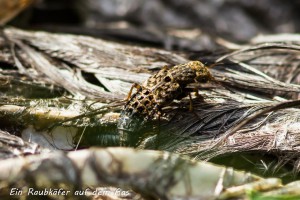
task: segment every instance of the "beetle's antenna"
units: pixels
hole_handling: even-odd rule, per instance
[[[222,64],[226,64],[222,62],[216,62],[212,64],[206,67],[208,68],[212,68],[216,66],[217,65]]]

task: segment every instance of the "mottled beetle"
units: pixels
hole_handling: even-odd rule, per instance
[[[151,77],[142,85],[134,84],[131,89],[128,96],[128,100],[121,113],[118,123],[118,128],[120,135],[120,141],[121,145],[127,145],[128,140],[134,140],[133,142],[139,139],[139,135],[136,133],[146,122],[158,120],[162,114],[162,108],[168,105],[174,100],[179,100],[189,95],[191,91],[187,90],[186,87],[188,84],[198,82],[205,83],[212,79],[212,76],[207,67],[199,61],[190,61],[189,63],[177,65],[171,68],[165,67]],[[133,88],[137,88],[137,91],[131,95]]]

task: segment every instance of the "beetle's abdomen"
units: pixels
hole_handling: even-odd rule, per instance
[[[118,129],[120,129],[128,131],[134,131],[138,130],[140,126],[141,126],[150,119],[158,118],[157,117],[157,113],[158,115],[157,109],[158,105],[154,98],[153,94],[149,89],[142,87],[142,89],[136,92],[125,105],[123,110],[122,110],[118,124]]]

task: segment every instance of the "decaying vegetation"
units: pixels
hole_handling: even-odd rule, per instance
[[[284,34],[253,37],[262,33],[299,32],[299,2],[273,0],[259,1],[226,1],[130,0],[126,1],[102,0],[25,0],[0,0],[0,24],[4,25],[23,9],[28,8],[13,24],[35,30],[27,31],[7,26],[0,29],[0,199],[40,199],[39,193],[44,192],[42,199],[299,199],[299,131],[299,61],[300,39],[298,35]],[[214,79],[205,84],[193,83],[183,87],[187,91],[199,90],[202,99],[192,93],[192,100],[185,98],[168,102],[159,108],[163,114],[158,119],[150,120],[136,131],[131,132],[129,137],[122,137],[117,125],[127,94],[133,83],[142,83],[166,65],[170,67],[192,60],[200,61],[210,68]],[[36,30],[43,30],[78,34],[56,34]],[[222,164],[218,167],[201,160]],[[96,38],[80,35],[92,35]],[[126,144],[127,148],[118,146]]]
[[[129,193],[137,198],[151,198],[172,199],[176,197],[185,198],[219,198],[227,199],[233,197],[245,198],[251,196],[248,191],[266,192],[260,195],[275,195],[281,193],[288,196],[299,195],[299,184],[295,182],[283,187],[278,179],[266,179],[225,168],[207,167],[220,171],[210,181],[215,184],[200,184],[202,176],[200,168],[209,164],[191,162],[175,155],[150,151],[123,149],[96,149],[76,151],[68,154],[54,152],[40,155],[41,152],[58,149],[72,150],[95,146],[107,147],[120,145],[117,123],[126,96],[133,82],[141,83],[165,65],[169,66],[194,60],[200,60],[208,66],[216,65],[210,69],[215,79],[205,84],[190,83],[189,88],[199,88],[199,92],[203,99],[193,96],[192,101],[193,110],[189,111],[190,101],[187,97],[179,101],[175,101],[162,109],[170,118],[154,121],[136,133],[138,141],[128,141],[128,146],[140,149],[162,150],[188,156],[189,159],[218,161],[224,157],[230,158],[238,155],[250,166],[260,165],[264,168],[260,174],[282,177],[284,181],[295,180],[299,173],[299,107],[298,95],[300,90],[298,73],[300,40],[297,36],[289,37],[294,39],[287,41],[284,36],[267,36],[253,39],[251,44],[240,46],[221,41],[223,51],[217,54],[211,53],[197,57],[185,52],[171,52],[159,49],[134,46],[82,36],[22,30],[8,27],[4,29],[4,36],[0,41],[0,72],[1,104],[0,109],[1,129],[0,145],[1,164],[2,196],[6,197],[8,186],[20,187],[33,185],[38,188],[52,186],[69,187],[73,190],[92,185],[96,187],[106,185],[135,190]],[[29,154],[37,154],[23,159],[15,158]],[[195,174],[188,176],[187,171],[192,170]],[[239,182],[226,183],[233,178]],[[144,165],[140,168],[135,166],[137,162]],[[39,183],[42,176],[47,183]],[[204,186],[203,190],[193,189]],[[268,187],[264,189],[261,184]]]

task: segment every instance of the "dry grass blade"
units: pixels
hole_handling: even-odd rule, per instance
[[[124,98],[128,87],[134,82],[141,80],[139,72],[144,71],[144,79],[148,77],[149,70],[158,68],[169,63],[181,63],[187,60],[182,57],[162,50],[124,45],[83,36],[76,36],[60,34],[52,34],[44,32],[28,32],[10,28],[6,28],[5,33],[11,44],[17,46],[11,50],[13,58],[10,62],[15,64],[24,73],[36,80],[62,87],[74,94],[80,94],[86,97],[94,99],[97,98],[102,100],[102,102],[119,100]],[[120,71],[127,74],[120,79],[120,75],[111,71]]]
[[[248,123],[253,120],[261,116],[270,112],[277,111],[277,110],[300,106],[300,100],[295,100],[297,101],[290,101],[279,103],[276,105],[265,108],[262,108],[262,110],[256,112],[246,118],[240,122],[235,126],[231,129],[227,130],[221,138],[216,143],[214,146],[215,147],[220,145],[224,142],[237,131],[239,130]]]

